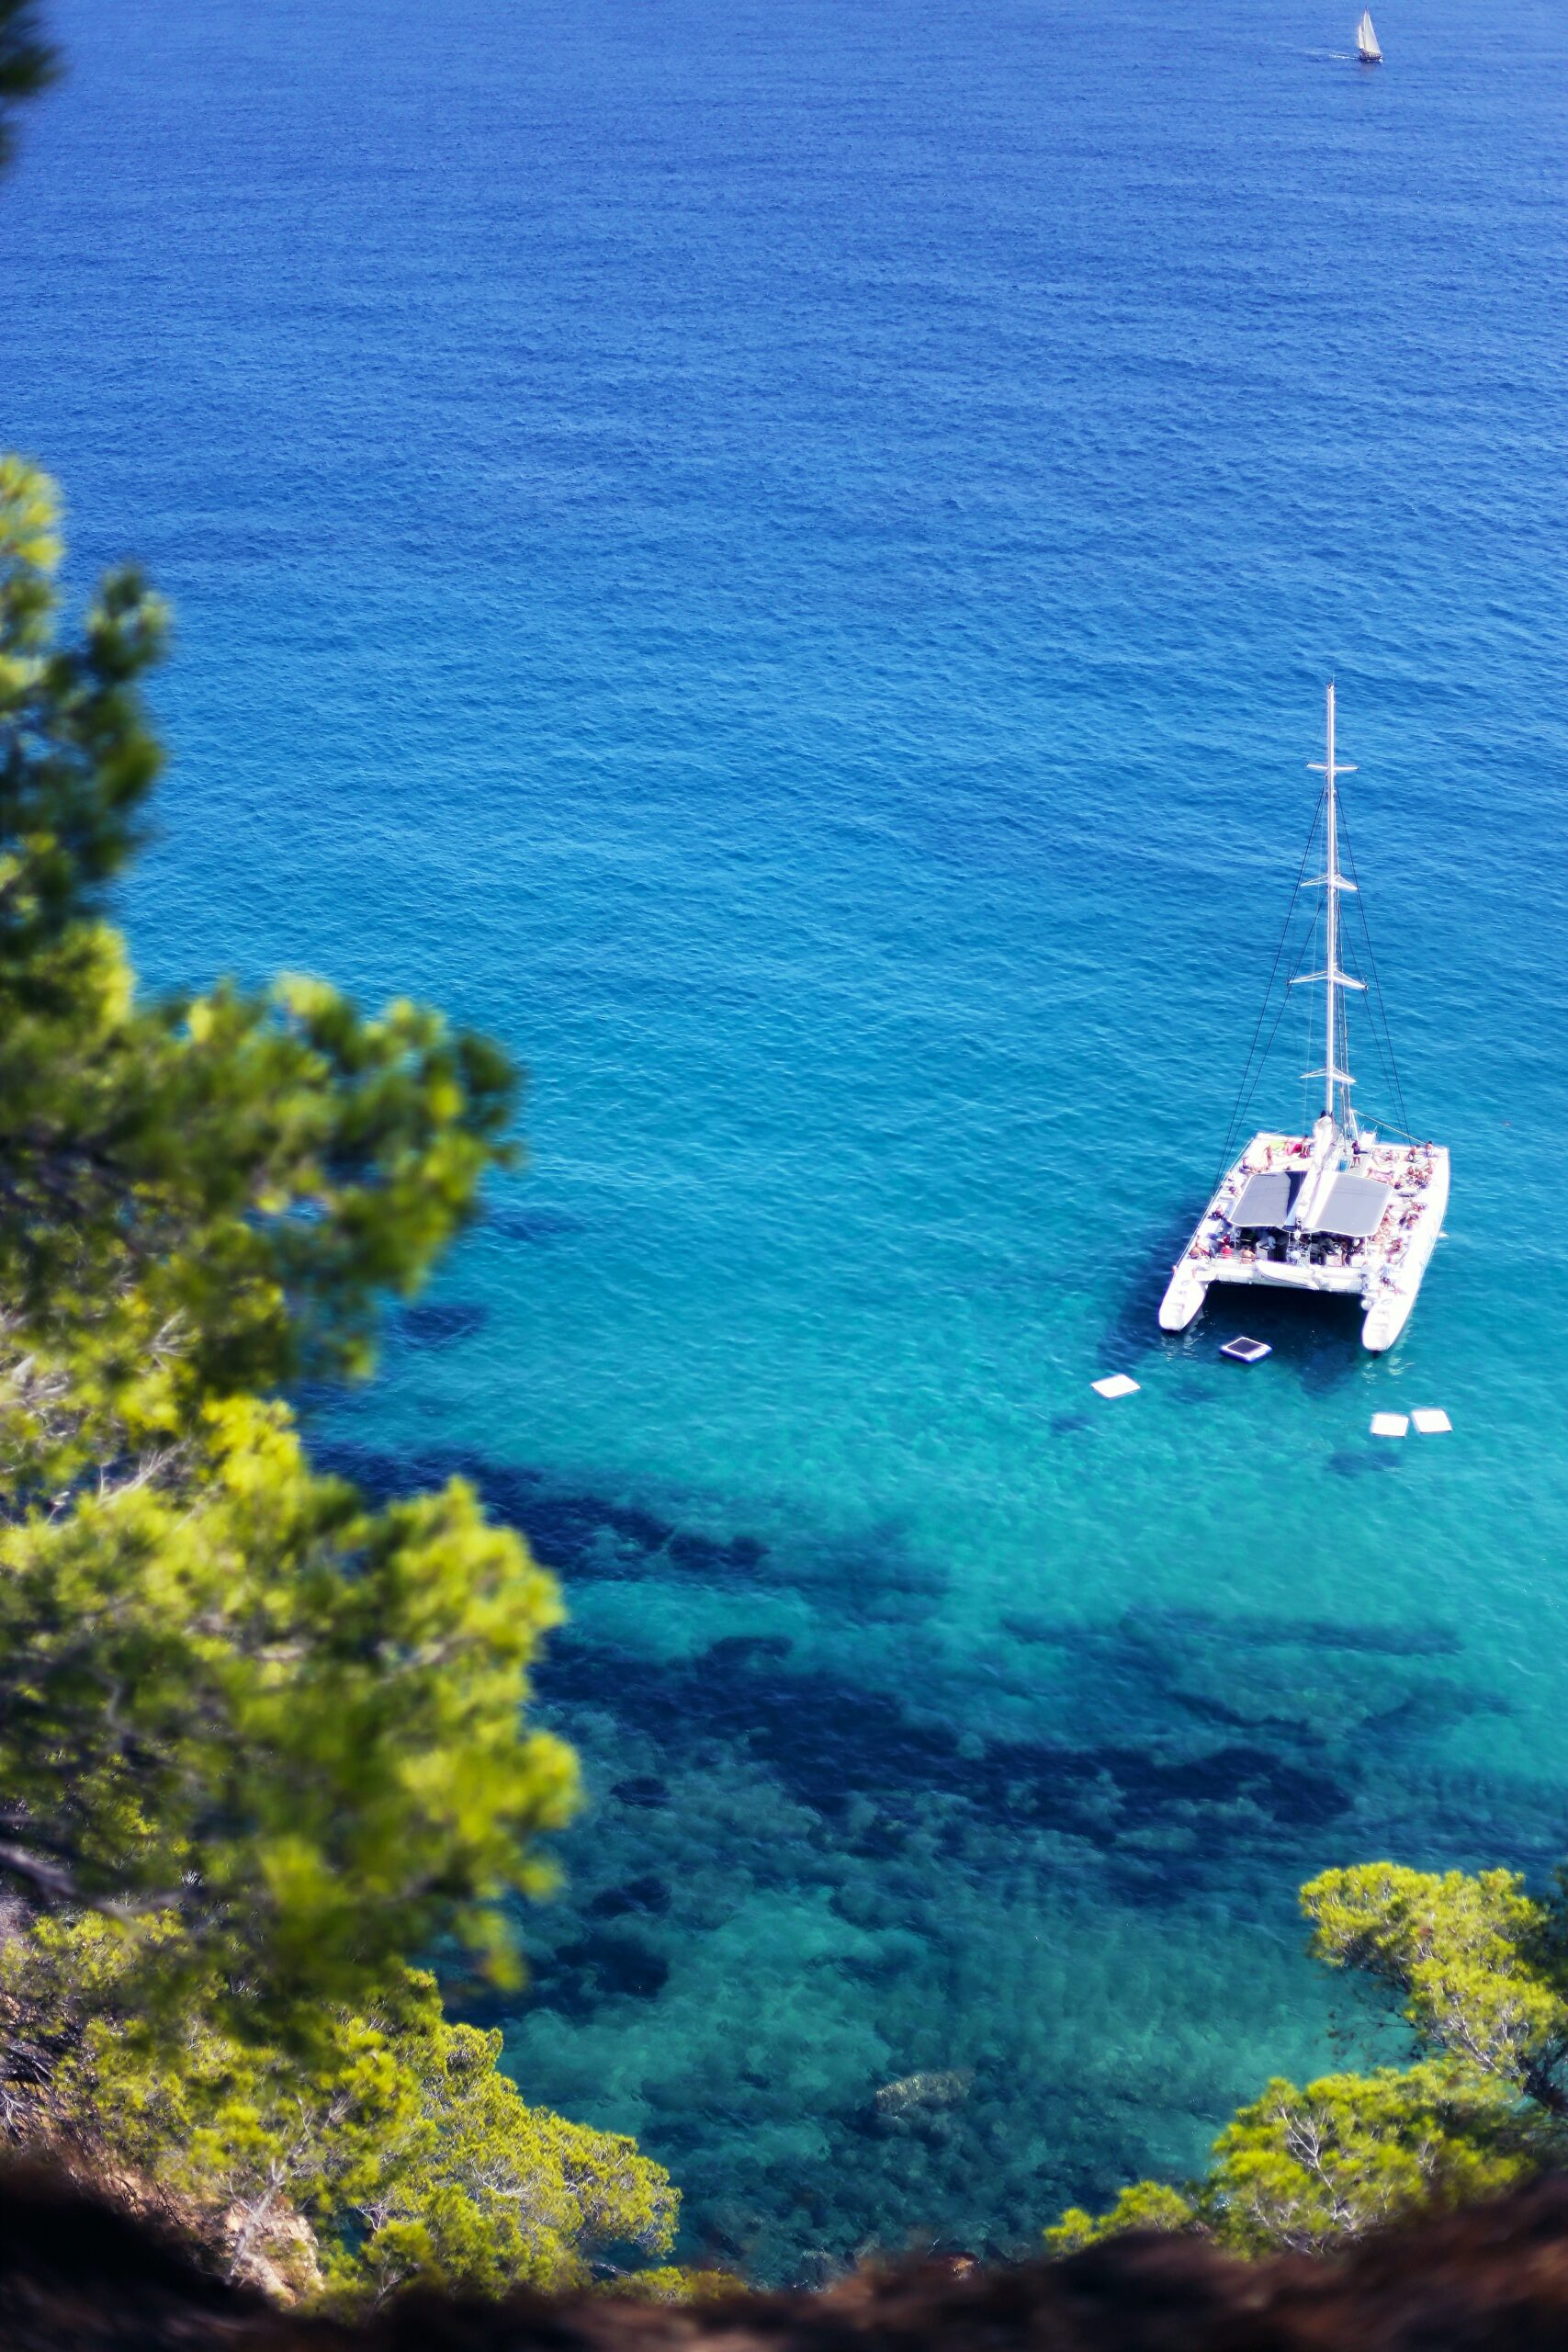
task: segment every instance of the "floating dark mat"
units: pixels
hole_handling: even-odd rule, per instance
[[[1271,1345],[1245,1336],[1240,1336],[1223,1344],[1220,1351],[1224,1356],[1241,1363],[1250,1364],[1259,1362],[1272,1352]]]

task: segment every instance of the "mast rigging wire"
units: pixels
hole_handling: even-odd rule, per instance
[[[1407,1114],[1393,1050],[1392,1032],[1388,1023],[1380,978],[1371,943],[1371,936],[1353,854],[1341,815],[1341,833],[1351,878],[1358,885],[1355,894],[1366,963],[1365,976],[1370,984],[1369,996],[1375,1001],[1375,1018],[1369,1025],[1378,1048],[1397,1109],[1402,1131],[1408,1131]]]
[[[1253,1077],[1253,1061],[1297,905],[1305,871],[1316,836],[1317,819],[1316,815],[1305,843],[1246,1059],[1227,1129],[1221,1175],[1230,1167],[1233,1143],[1261,1075],[1290,996],[1287,989]],[[1325,796],[1320,796],[1317,811],[1321,814]],[[1302,959],[1298,952],[1297,969]]]
[[[1261,1080],[1291,998],[1290,983],[1300,976],[1318,933],[1316,914],[1295,957],[1260,1053],[1258,1047],[1300,899],[1305,870],[1324,820],[1327,793],[1326,782],[1318,800],[1281,929],[1226,1131],[1220,1177],[1229,1169],[1241,1129]],[[1340,844],[1348,878],[1353,883],[1362,971],[1352,976],[1366,979],[1370,1037],[1378,1060],[1380,1075],[1398,1110],[1398,1121],[1379,1119],[1377,1125],[1391,1126],[1412,1141],[1401,1083],[1367,916],[1341,804],[1338,810]],[[1348,1068],[1348,1004],[1339,1005],[1339,1068]]]

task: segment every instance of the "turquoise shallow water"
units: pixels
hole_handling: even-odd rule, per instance
[[[688,2188],[690,2246],[807,2277],[874,2238],[1015,2245],[1065,2200],[1195,2160],[1218,2120],[1269,2072],[1319,2066],[1368,2030],[1301,1957],[1294,1884],[1337,1859],[1551,1861],[1564,1830],[1562,987],[1567,19],[1545,6],[1385,7],[1380,74],[1350,62],[1351,7],[921,1],[591,0],[585,8],[401,0],[63,0],[73,67],[4,195],[2,424],[65,478],[83,566],[134,549],[178,601],[163,836],[128,909],[158,977],[315,966],[374,996],[412,987],[503,1034],[529,1063],[532,1167],[393,1337],[382,1379],[323,1427],[337,1454],[382,1485],[467,1466],[567,1577],[573,1619],[542,1684],[587,1757],[594,1808],[567,1846],[570,1894],[531,1922],[536,1991],[504,2023],[530,2095],[637,2132]],[[1206,1193],[1307,821],[1325,674],[1337,672],[1350,812],[1411,1117],[1453,1149],[1450,1230],[1399,1350],[1360,1358],[1354,1319],[1247,1306],[1275,1356],[1248,1374],[1215,1360],[1225,1317],[1164,1343],[1153,1317],[1168,1258]],[[928,2068],[971,2077],[956,2104],[879,2115],[877,2086]],[[1454,1436],[1378,1449],[1372,1409],[1444,1404]],[[1113,1408],[1087,1384],[1121,1367],[1145,1385]],[[1258,1113],[1300,1114],[1292,1058]]]

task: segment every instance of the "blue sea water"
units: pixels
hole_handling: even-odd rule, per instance
[[[1369,1856],[1546,1868],[1563,1841],[1568,1753],[1564,967],[1568,14],[1533,0],[1383,0],[1382,71],[1354,64],[1351,0],[58,0],[72,65],[0,195],[0,433],[62,476],[80,572],[134,552],[177,604],[179,649],[156,694],[173,749],[159,842],[127,901],[143,967],[160,981],[319,967],[371,999],[418,990],[502,1035],[530,1065],[529,1168],[393,1335],[378,1383],[326,1419],[323,1440],[378,1486],[468,1470],[566,1578],[571,1612],[540,1686],[585,1755],[592,1809],[565,1844],[570,1892],[529,1921],[535,1990],[505,2013],[508,2061],[532,2098],[636,2133],[687,2188],[687,2244],[776,2277],[818,2277],[868,2242],[1019,2246],[1066,2201],[1195,2163],[1221,2119],[1270,2073],[1321,2069],[1371,2029],[1303,1955],[1292,1890],[1314,1868]],[[1411,1119],[1453,1149],[1450,1225],[1407,1336],[1385,1361],[1359,1355],[1354,1319],[1247,1306],[1163,1342],[1153,1316],[1173,1249],[1206,1193],[1313,802],[1324,679],[1337,673],[1350,814]],[[1372,1410],[1445,1405],[1453,1436],[1377,1446]],[[957,2074],[961,2098],[888,2115],[876,2089],[919,2070]],[[1215,1343],[1245,1324],[1276,1346],[1254,1373],[1220,1363]],[[1304,1045],[1257,1108],[1297,1117]],[[1117,1368],[1143,1387],[1112,1408],[1088,1383]]]

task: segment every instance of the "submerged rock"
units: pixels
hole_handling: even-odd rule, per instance
[[[976,2078],[973,2068],[917,2072],[880,2086],[874,2094],[873,2103],[879,2115],[895,2117],[916,2109],[949,2108],[960,2104],[967,2098]]]

